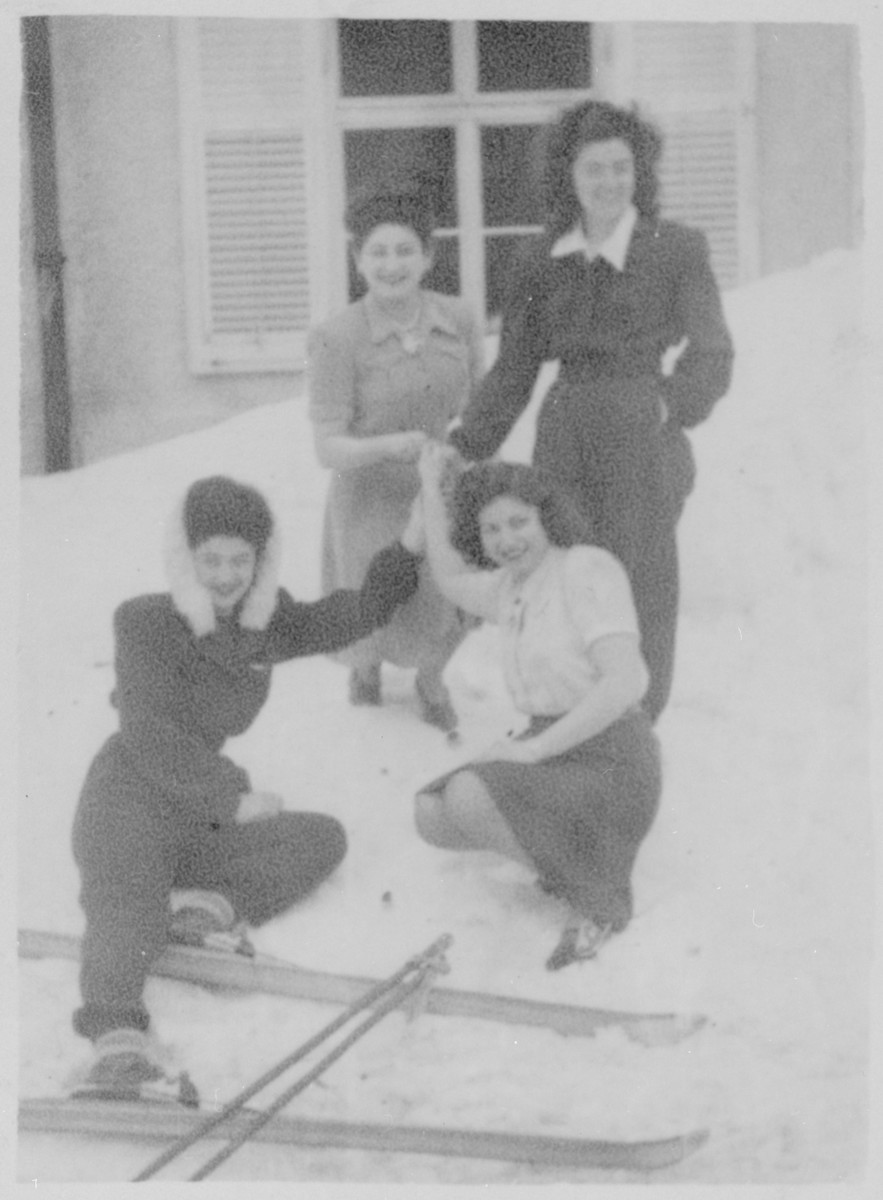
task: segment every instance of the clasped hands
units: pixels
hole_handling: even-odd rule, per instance
[[[450,493],[463,465],[463,460],[454,448],[444,443],[426,439],[422,447],[417,463],[422,489],[412,504],[408,522],[401,537],[402,544],[412,553],[421,554],[425,552],[426,546],[424,507],[424,496],[428,494],[446,498]]]

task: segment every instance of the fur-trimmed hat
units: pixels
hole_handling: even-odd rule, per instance
[[[277,598],[280,549],[272,513],[264,497],[255,489],[224,476],[213,476],[194,483],[176,508],[169,525],[166,543],[166,566],[172,597],[176,607],[189,623],[196,636],[203,636],[216,628],[216,616],[211,597],[197,579],[192,551],[214,536],[240,537],[254,547],[257,557],[255,578],[242,606],[238,622],[242,627],[259,630],[265,628],[274,610]]]
[[[273,518],[266,500],[256,489],[223,476],[214,476],[197,481],[191,485],[185,497],[183,513],[185,534],[189,546],[194,549],[214,536],[239,537],[253,546],[258,556],[262,554],[273,528]]]

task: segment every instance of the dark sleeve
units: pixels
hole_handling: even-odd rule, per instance
[[[273,662],[341,649],[366,636],[389,621],[397,607],[410,598],[417,589],[420,558],[396,542],[380,551],[371,560],[361,589],[339,589],[315,602],[297,602],[283,591],[267,632],[267,649]]]
[[[462,416],[462,423],[449,434],[449,440],[464,458],[475,461],[489,457],[497,451],[528,404],[544,357],[545,339],[543,333],[538,291],[539,282],[535,256],[518,266],[514,272],[503,309],[499,351],[493,366],[480,383]]]
[[[234,819],[241,793],[251,790],[247,773],[206,744],[194,727],[191,696],[186,673],[186,660],[191,634],[172,613],[140,608],[129,602],[118,609],[114,621],[116,644],[116,686],[114,698],[119,714],[121,736],[139,774],[157,789],[177,799],[195,823],[228,823]]]
[[[706,237],[697,230],[681,230],[688,236],[683,255],[683,268],[678,283],[675,318],[679,330],[687,339],[687,345],[677,362],[674,373],[663,380],[663,390],[670,421],[683,428],[690,428],[707,418],[716,402],[726,393],[730,384],[734,351],[731,338],[725,322],[720,294],[710,264]]]

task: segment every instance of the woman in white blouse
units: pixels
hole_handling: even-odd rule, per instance
[[[661,787],[658,744],[640,702],[648,683],[631,592],[624,569],[608,551],[586,544],[584,521],[554,485],[531,466],[499,462],[478,464],[461,473],[446,506],[451,450],[430,443],[421,456],[422,512],[428,557],[439,588],[459,608],[500,625],[504,675],[516,707],[530,719],[525,731],[491,746],[473,762],[424,787],[416,798],[416,827],[426,842],[449,849],[492,850],[536,868],[541,886],[566,901],[569,910],[562,938],[546,964],[551,970],[594,955],[608,936],[625,928],[632,914],[630,875],[637,851],[656,814]]]

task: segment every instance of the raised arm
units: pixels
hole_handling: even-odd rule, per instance
[[[398,541],[380,551],[372,558],[361,589],[339,589],[314,602],[299,602],[281,590],[279,600],[267,631],[266,651],[273,662],[338,650],[366,636],[389,621],[398,606],[405,602],[417,590],[419,558]]]
[[[463,414],[461,424],[449,435],[449,441],[465,459],[475,461],[491,457],[500,447],[530,400],[544,356],[535,283],[528,267],[522,264],[514,272],[504,305],[499,350],[494,364],[481,381]]]
[[[494,619],[496,611],[497,572],[481,571],[467,564],[450,543],[447,506],[444,491],[444,479],[450,468],[452,453],[450,449],[438,444],[430,443],[423,450],[419,462],[422,490],[418,502],[423,524],[426,552],[433,576],[440,590],[451,602],[468,612],[487,619]]]

